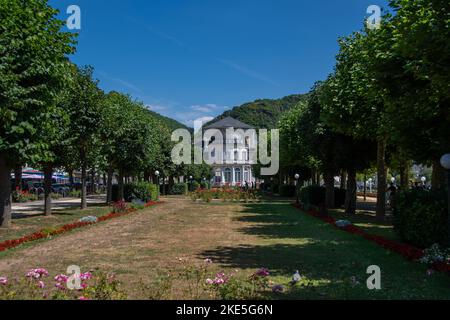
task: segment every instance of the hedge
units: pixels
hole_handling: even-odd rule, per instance
[[[186,183],[176,183],[178,184],[174,184],[171,189],[170,192],[171,195],[187,195],[188,193],[188,184]]]
[[[159,189],[157,185],[145,182],[138,182],[136,183],[128,184],[124,184],[124,199],[126,202],[130,202],[134,199],[142,200],[143,202],[156,201],[159,199]],[[113,185],[112,192],[112,201],[116,202],[119,200],[118,191],[118,184]]]
[[[279,188],[280,196],[285,197],[295,197],[296,195],[296,186],[292,185],[283,185]]]
[[[300,200],[303,204],[319,206],[325,203],[326,195],[326,188],[321,186],[313,185],[314,186],[309,186],[301,188],[299,194]],[[335,188],[335,207],[342,207],[345,203],[346,190],[344,189]]]
[[[395,231],[403,241],[422,248],[427,248],[436,243],[445,244],[448,233],[447,229],[448,221],[447,197],[445,190],[432,190],[414,189],[410,190],[400,191],[396,196],[394,200],[393,221]]]

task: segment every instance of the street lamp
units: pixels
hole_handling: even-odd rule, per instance
[[[193,190],[192,189],[192,184],[193,176],[191,176],[193,175],[189,176],[189,179],[188,188],[190,192],[195,191]]]
[[[426,181],[426,177],[422,176],[424,177],[421,177],[422,186],[425,186]]]
[[[371,178],[369,178],[368,183],[369,181],[369,185],[370,193],[372,193],[372,185],[373,179]]]
[[[157,178],[158,194],[159,195],[160,192],[160,180],[159,175],[160,177],[160,173],[157,169],[155,172],[156,173],[154,173]],[[158,198],[160,197],[158,195]]]
[[[395,184],[396,180],[395,176],[394,178],[393,176],[391,179],[392,184]]]
[[[299,194],[299,182],[300,176],[299,174],[295,174],[294,179],[295,177],[296,191],[296,203],[298,207],[300,205]]]
[[[447,173],[447,184],[448,204],[448,244],[450,247],[450,153],[449,153],[447,154],[446,154],[442,157],[440,162],[441,162],[442,167],[446,169]]]

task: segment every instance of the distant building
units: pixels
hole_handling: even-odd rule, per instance
[[[237,130],[242,129],[244,132],[254,128],[251,126],[233,118],[227,117],[205,127],[204,130],[220,130],[223,137],[223,141],[218,141],[216,145],[220,148],[214,148],[214,141],[210,141],[210,145],[215,149],[210,151],[216,159],[220,159],[217,164],[212,165],[213,175],[212,184],[215,186],[245,186],[247,182],[250,185],[256,182],[254,176],[252,167],[253,163],[250,156],[252,152],[256,152],[256,144],[252,143],[251,138],[247,136],[238,134],[233,137],[227,137],[227,129],[232,129]],[[216,149],[224,151],[222,155],[216,155],[215,152]],[[231,145],[232,147],[227,150],[227,144]],[[209,148],[204,146],[205,151]],[[232,139],[227,141],[226,139]]]

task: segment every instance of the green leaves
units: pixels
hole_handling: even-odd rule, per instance
[[[0,121],[0,133],[2,140],[0,147],[0,152],[8,155],[10,161],[22,157],[24,161],[39,158],[39,150],[45,150],[49,147],[43,135],[39,135],[42,125],[42,116],[51,113],[55,97],[63,85],[64,72],[67,62],[67,55],[73,52],[74,35],[60,31],[64,22],[56,18],[57,11],[49,6],[45,0],[0,0]]]

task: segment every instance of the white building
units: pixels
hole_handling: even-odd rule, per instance
[[[250,187],[255,181],[252,165],[256,163],[251,158],[252,153],[256,155],[256,140],[250,135],[245,134],[253,132],[256,138],[256,131],[249,125],[230,117],[227,117],[204,128],[207,132],[217,130],[221,132],[223,139],[215,143],[215,137],[210,141],[209,146],[203,146],[205,152],[210,151],[210,155],[216,159],[215,164],[212,165],[213,169],[213,178],[211,182],[213,186],[245,186],[247,183]],[[241,130],[241,134],[236,134],[230,137],[227,136],[227,129]],[[215,154],[218,152],[222,154]]]

